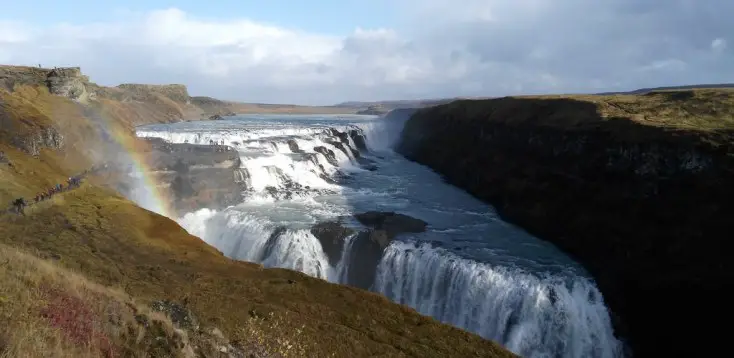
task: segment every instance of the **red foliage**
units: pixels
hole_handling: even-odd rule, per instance
[[[60,329],[66,338],[72,342],[81,345],[91,345],[95,343],[107,358],[112,358],[117,356],[114,348],[108,337],[98,329],[98,321],[95,313],[84,300],[66,293],[57,289],[48,288],[43,290],[49,300],[48,306],[42,310],[41,314],[48,320],[51,326]]]

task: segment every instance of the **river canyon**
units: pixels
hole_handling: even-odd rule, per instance
[[[403,121],[367,115],[241,115],[215,121],[196,121],[138,126],[136,136],[167,145],[217,148],[220,159],[205,166],[195,160],[183,160],[186,181],[168,178],[173,191],[196,191],[212,179],[222,194],[201,202],[178,198],[174,215],[181,226],[231,258],[300,271],[311,276],[376,292],[429,316],[496,341],[516,353],[526,357],[622,357],[623,345],[614,335],[610,315],[599,290],[585,269],[551,244],[501,220],[493,208],[446,182],[429,168],[410,161],[391,150],[398,141]]]

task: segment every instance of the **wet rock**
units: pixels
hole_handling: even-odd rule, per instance
[[[335,266],[340,261],[344,245],[345,239],[356,232],[355,230],[345,227],[339,222],[332,222],[319,223],[313,226],[310,231],[321,243],[324,252],[328,257],[330,265]]]
[[[349,134],[346,132],[341,132],[337,130],[335,130],[335,133],[336,135],[342,143],[347,144],[349,143]]]
[[[347,283],[351,285],[365,289],[369,289],[374,282],[376,269],[385,249],[396,236],[402,233],[420,233],[426,230],[427,222],[402,214],[391,212],[383,212],[371,211],[354,215],[359,222],[371,229],[360,232],[352,245],[352,249],[349,257],[350,259]]]
[[[290,150],[294,153],[304,153],[304,151],[300,149],[297,143],[294,139],[289,139],[287,142],[288,145]]]
[[[329,163],[334,166],[338,166],[339,164],[337,160],[336,159],[335,154],[332,150],[327,148],[323,146],[317,146],[313,148],[314,151],[323,155],[324,155]]]
[[[383,212],[372,211],[354,215],[359,222],[368,227],[378,230],[384,230],[389,238],[391,239],[402,233],[416,233],[425,232],[427,224],[425,221],[411,217],[410,216],[393,212]]]
[[[332,145],[341,151],[348,157],[350,157],[350,153],[351,153],[353,157],[358,158],[361,156],[359,152],[350,147],[349,145],[342,142],[335,141],[331,140],[333,141],[328,141],[326,142]]]
[[[389,244],[391,240],[385,230],[369,230],[360,232],[354,240],[349,257],[347,280],[347,284],[364,289],[370,289],[374,282],[375,275],[377,266],[385,249]]]
[[[264,246],[262,255],[259,261],[264,261],[271,255],[280,236],[288,230],[283,226],[279,226],[270,236]]]
[[[354,129],[348,132],[358,150],[367,152],[368,150],[366,143],[366,139],[364,135],[361,131]]]
[[[211,116],[210,115],[209,120],[222,120],[224,119],[222,115],[218,114],[216,114]]]

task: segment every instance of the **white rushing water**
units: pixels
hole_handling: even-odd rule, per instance
[[[497,341],[518,354],[528,357],[617,357],[621,355],[621,343],[614,338],[609,316],[601,295],[584,270],[553,246],[501,221],[490,207],[457,188],[446,184],[430,169],[409,161],[389,149],[400,131],[400,123],[369,116],[295,116],[262,115],[237,117],[220,121],[207,121],[145,126],[137,130],[140,137],[158,137],[174,143],[225,144],[238,149],[242,164],[235,176],[248,185],[244,202],[221,211],[202,209],[178,219],[182,226],[232,258],[261,263],[268,267],[285,267],[334,282],[350,284],[348,272],[359,269],[349,260],[358,248],[356,234],[347,238],[339,262],[331,266],[319,240],[309,230],[316,223],[343,218],[346,225],[361,228],[351,215],[368,211],[394,211],[424,220],[429,225],[425,233],[398,236],[386,249],[374,268],[375,277],[371,289],[397,302],[409,305],[422,313]],[[367,149],[359,150],[359,134],[366,136]],[[331,129],[346,133],[350,131],[357,136],[342,136]]]

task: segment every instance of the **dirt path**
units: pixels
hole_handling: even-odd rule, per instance
[[[102,165],[102,167],[92,168],[72,177],[78,178],[79,182],[78,184],[71,187],[67,184],[64,189],[58,192],[54,192],[51,196],[43,200],[36,202],[31,200],[27,200],[24,209],[24,214],[29,215],[38,209],[48,206],[42,204],[52,203],[56,201],[55,199],[61,195],[81,188],[85,184],[81,181],[91,175],[98,174],[110,168]],[[17,216],[22,216],[23,214],[18,213],[12,201],[9,206],[0,212],[0,217]]]

